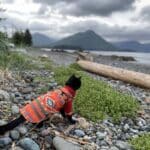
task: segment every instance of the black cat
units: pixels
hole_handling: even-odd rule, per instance
[[[40,100],[37,101],[38,97],[37,99],[32,102],[21,109],[21,113],[20,117],[13,120],[7,124],[2,126],[0,126],[0,133],[1,135],[5,133],[6,131],[11,130],[16,127],[20,124],[26,121],[33,123],[38,123],[40,127],[41,124],[42,126],[43,121],[47,116],[44,111],[47,109],[48,115],[51,113],[49,110],[53,110],[58,109],[57,112],[59,111],[63,116],[63,117],[67,117],[70,123],[73,124],[77,122],[72,118],[72,102],[75,95],[76,90],[77,90],[80,88],[81,84],[81,77],[77,77],[74,75],[72,75],[66,82],[64,87],[60,89],[57,89],[48,93],[45,94],[40,97],[39,98]],[[56,105],[59,100],[61,104],[59,109],[52,104],[56,102],[57,100]],[[58,94],[57,98],[58,97],[60,97],[60,98],[55,100],[55,101],[52,99],[53,95],[57,95]],[[38,106],[39,106],[38,110],[35,109],[35,105]],[[45,105],[43,105],[43,100],[45,103]],[[31,113],[27,110],[31,110]],[[42,97],[44,99],[40,99]],[[41,113],[38,112],[42,111],[41,112]],[[37,118],[37,119],[35,118],[36,116]],[[45,98],[46,96],[46,100]],[[44,108],[45,107],[47,108]]]

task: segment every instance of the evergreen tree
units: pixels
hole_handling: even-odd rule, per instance
[[[17,31],[13,34],[12,39],[12,41],[15,45],[20,46],[24,45],[24,33],[19,31]]]
[[[32,36],[29,30],[30,29],[26,29],[25,33],[24,34],[24,44],[27,46],[31,46],[32,44]]]

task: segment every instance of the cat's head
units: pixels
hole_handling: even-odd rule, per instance
[[[76,77],[73,73],[72,77],[71,75],[67,81],[66,81],[65,85],[69,86],[73,88],[75,90],[79,89],[81,86],[81,77]]]

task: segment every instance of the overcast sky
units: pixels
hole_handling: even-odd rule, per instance
[[[105,38],[106,40],[111,41],[136,40],[143,42],[150,42],[150,0],[0,0],[1,2],[0,7],[7,9],[4,13],[0,12],[0,16],[7,18],[6,20],[0,23],[1,28],[6,29],[10,34],[16,30],[23,30],[29,28],[32,33],[39,32],[47,35],[53,38],[61,38],[81,31],[85,31],[90,29],[94,31]]]

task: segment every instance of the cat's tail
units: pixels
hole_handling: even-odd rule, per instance
[[[25,120],[25,119],[21,114],[20,117],[13,120],[7,124],[5,125],[0,126],[0,135],[2,135],[6,132],[13,129],[19,125],[20,124],[26,121]]]

